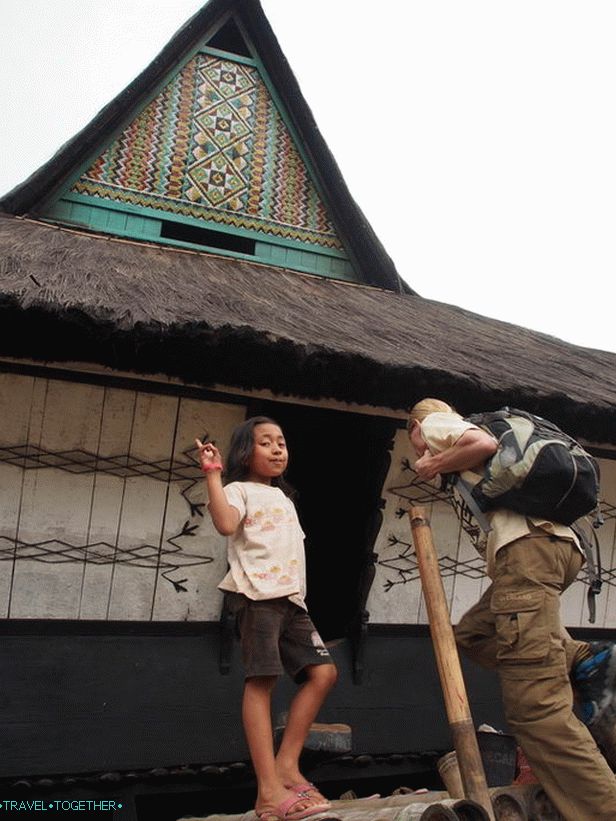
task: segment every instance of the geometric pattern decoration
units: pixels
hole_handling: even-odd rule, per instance
[[[54,468],[77,474],[98,472],[126,479],[130,478],[145,477],[156,479],[164,482],[190,480],[191,485],[201,476],[201,470],[190,455],[196,450],[192,447],[183,453],[187,461],[165,459],[154,462],[143,460],[128,454],[120,454],[105,456],[79,449],[73,449],[62,451],[49,451],[30,443],[0,446],[0,463],[11,464],[25,470],[31,469]]]
[[[77,562],[93,565],[117,565],[121,564],[154,570],[173,585],[177,592],[186,592],[185,582],[189,579],[176,579],[171,576],[179,569],[211,563],[214,558],[197,554],[192,554],[174,541],[182,537],[194,535],[190,528],[186,527],[162,546],[146,544],[125,548],[106,542],[87,543],[82,545],[75,545],[62,540],[53,539],[30,543],[25,541],[0,535],[0,561],[13,561],[24,559],[52,564],[73,563]]]
[[[390,547],[396,547],[397,555],[391,558],[380,560],[378,564],[394,572],[394,578],[388,578],[383,587],[387,593],[397,585],[415,581],[420,578],[419,570],[412,543],[401,540],[392,535],[388,539]],[[457,561],[448,556],[438,557],[438,564],[441,577],[460,576],[477,580],[485,577],[485,562],[481,557],[477,556],[467,561]]]
[[[163,90],[102,154],[73,186],[72,192],[134,206],[142,206],[161,211],[333,249],[342,248],[320,198],[289,132],[256,68],[249,65],[199,52],[168,84]]]
[[[186,550],[188,542],[184,540],[195,536],[199,526],[193,517],[203,515],[201,508],[205,505],[191,501],[188,494],[201,479],[202,473],[196,461],[196,447],[190,447],[182,453],[184,460],[172,459],[149,462],[127,454],[104,456],[78,449],[53,452],[29,443],[0,446],[0,463],[10,464],[25,470],[52,468],[75,474],[97,473],[125,479],[144,477],[167,483],[175,482],[182,483],[181,494],[188,506],[190,518],[184,522],[180,530],[160,544],[155,545],[140,543],[125,547],[102,541],[77,545],[58,539],[48,539],[37,542],[29,542],[0,534],[0,561],[28,560],[56,564],[80,562],[97,565],[126,565],[154,570],[173,585],[177,592],[186,592],[186,578],[179,579],[171,577],[178,569],[212,563],[213,557]],[[202,438],[203,442],[210,440],[206,432]]]

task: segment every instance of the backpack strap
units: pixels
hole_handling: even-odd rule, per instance
[[[600,551],[600,546],[596,531],[597,527],[603,523],[602,519],[597,518],[590,529],[591,537],[589,537],[588,533],[581,525],[579,520],[570,526],[578,538],[585,554],[587,568],[588,586],[587,600],[589,613],[589,621],[591,624],[595,623],[596,615],[596,596],[600,593],[602,586],[602,569]],[[593,548],[596,555],[596,563],[593,553]]]
[[[447,487],[457,490],[471,514],[483,532],[488,533],[492,528],[490,523],[484,512],[480,509],[475,499],[472,494],[472,486],[464,480],[457,474],[448,474],[446,477],[446,482],[443,488]]]

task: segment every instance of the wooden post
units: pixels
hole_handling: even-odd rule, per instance
[[[429,621],[431,635],[448,718],[466,797],[480,804],[486,811],[491,820],[495,818],[468,700],[439,568],[437,555],[433,543],[430,525],[422,507],[412,507],[409,512],[413,540]]]

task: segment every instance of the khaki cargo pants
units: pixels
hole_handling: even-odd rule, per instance
[[[478,664],[498,671],[507,721],[547,794],[566,821],[616,821],[616,777],[601,754],[587,728],[573,713],[573,697],[568,673],[584,645],[573,640],[561,626],[559,595],[574,581],[582,563],[582,556],[571,542],[534,532],[507,545],[497,552],[494,579],[477,604],[464,615],[455,629],[456,639],[461,650]]]

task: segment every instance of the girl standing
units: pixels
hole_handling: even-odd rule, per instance
[[[262,821],[294,821],[306,818],[329,809],[331,805],[299,771],[299,758],[310,727],[337,677],[336,666],[308,615],[305,600],[305,573],[304,536],[283,475],[288,464],[288,453],[282,429],[268,417],[253,417],[238,426],[232,434],[223,487],[221,454],[213,444],[196,441],[207,487],[210,514],[217,532],[227,536],[229,571],[218,587],[224,591],[229,609],[237,615],[245,677],[242,705],[242,721],[257,782],[256,815]],[[285,671],[301,686],[294,697],[278,752],[274,754],[271,714],[271,694],[278,678]]]

